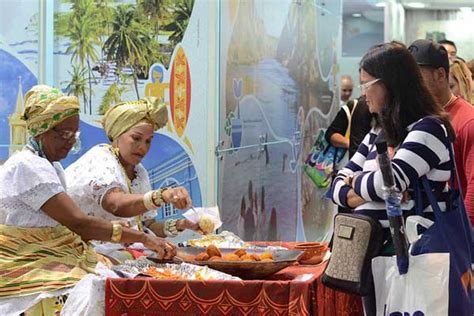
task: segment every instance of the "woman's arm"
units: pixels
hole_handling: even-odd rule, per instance
[[[395,181],[396,188],[401,192],[405,192],[411,184],[419,178],[442,164],[449,162],[449,152],[446,146],[446,131],[439,121],[428,116],[416,124],[407,136],[396,153],[392,161],[392,165]],[[367,201],[383,200],[383,190],[382,192],[383,180],[380,170],[369,172],[359,176],[353,181],[353,185],[355,192]],[[449,170],[435,170],[434,177],[449,179],[450,171]]]
[[[94,240],[111,241],[113,227],[112,223],[97,217],[89,216],[82,212],[74,202],[66,193],[62,192],[53,196],[49,199],[41,206],[41,210],[49,216],[72,231],[78,234],[84,240]],[[176,249],[174,245],[161,238],[145,234],[141,232],[123,227],[120,242],[127,243],[141,242],[148,248],[157,252],[160,258],[172,258],[176,253]]]
[[[375,137],[373,133],[368,133],[360,145],[357,151],[345,167],[339,171],[332,184],[332,199],[335,204],[348,208],[354,208],[366,201],[364,200],[357,199],[350,184],[347,179],[357,173],[362,172],[364,163],[369,151],[370,139]]]
[[[119,188],[112,188],[104,194],[101,205],[104,210],[116,216],[127,218],[142,214],[148,211],[148,210],[144,203],[144,194],[134,194],[126,193]],[[165,203],[171,203],[179,209],[186,209],[192,207],[192,202],[186,189],[182,187],[175,188],[168,188],[162,192],[162,198]],[[158,208],[161,205],[157,205]]]

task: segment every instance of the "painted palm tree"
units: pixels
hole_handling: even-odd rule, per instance
[[[66,53],[72,53],[71,59],[79,62],[82,67],[87,63],[89,86],[89,114],[92,114],[92,82],[93,76],[91,62],[95,62],[98,61],[98,54],[96,48],[100,46],[100,41],[98,33],[99,27],[98,21],[96,14],[95,4],[93,0],[76,0],[73,5],[73,16],[70,22],[70,31],[68,35],[71,42],[69,47],[67,48]]]
[[[118,69],[128,66],[132,69],[135,90],[138,100],[140,97],[138,87],[138,81],[137,72],[143,72],[146,64],[146,56],[150,53],[149,49],[151,40],[146,30],[139,21],[133,6],[129,5],[121,5],[116,7],[112,24],[112,30],[110,35],[104,45],[104,50],[107,60],[116,62]]]
[[[169,36],[169,40],[173,46],[181,42],[188,24],[190,16],[191,16],[194,3],[194,0],[181,0],[175,4],[175,6],[171,8],[172,16],[172,22],[164,26],[163,29],[165,31],[171,32],[171,35]]]
[[[87,83],[86,76],[88,71],[86,67],[81,67],[80,65],[72,64],[72,72],[68,71],[71,78],[67,85],[65,89],[68,95],[73,95],[79,98],[82,97],[84,102],[84,108],[87,104]]]
[[[104,96],[103,96],[99,111],[99,115],[104,115],[107,110],[108,110],[110,106],[118,103],[122,101],[122,97],[123,93],[125,93],[127,89],[126,86],[121,86],[117,83],[113,83],[107,90]]]
[[[160,19],[161,9],[163,4],[163,0],[138,0],[137,3],[139,7],[143,12],[146,18],[149,22],[153,30],[153,36],[157,39],[159,33]]]

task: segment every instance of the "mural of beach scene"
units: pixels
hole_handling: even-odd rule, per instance
[[[20,127],[14,132],[11,124],[22,124],[20,117],[23,110],[23,98],[24,93],[37,83],[38,69],[38,24],[39,6],[31,6],[31,1],[27,0],[19,0],[17,1],[6,1],[2,2],[2,9],[0,13],[0,130],[0,164],[8,158],[10,154],[16,150],[21,148],[21,145],[15,146],[10,145],[16,140],[20,143],[24,143],[25,139],[24,127]]]
[[[135,100],[145,97],[158,97],[169,104],[170,121],[164,129],[156,133],[151,149],[143,162],[149,173],[153,189],[165,186],[183,186],[187,188],[195,205],[199,207],[202,203],[199,181],[191,156],[192,146],[186,138],[181,142],[176,141],[175,136],[182,136],[182,129],[177,126],[185,127],[189,115],[177,118],[176,111],[189,114],[191,81],[186,56],[178,47],[184,36],[194,5],[194,0],[162,0],[114,1],[77,0],[73,1],[55,1],[55,45],[54,56],[56,85],[68,94],[75,95],[81,100],[81,150],[64,161],[65,166],[73,162],[82,154],[95,144],[108,142],[100,125],[100,119],[109,107],[122,101]],[[180,103],[174,102],[173,75],[174,68],[181,70],[184,66],[187,82],[181,87],[185,96],[184,109],[179,109]],[[179,212],[166,206],[159,213],[161,218],[178,216]]]
[[[101,117],[110,106],[122,101],[135,100],[147,96],[158,97],[169,104],[170,121],[167,126],[156,134],[150,151],[143,162],[149,173],[153,189],[165,186],[185,186],[190,193],[195,206],[201,206],[202,201],[200,185],[193,159],[193,145],[186,135],[185,130],[188,122],[191,102],[191,82],[190,65],[185,52],[181,46],[194,6],[194,0],[139,0],[135,1],[115,0],[55,0],[54,5],[54,84],[67,94],[77,96],[81,102],[81,145],[62,162],[64,168],[77,159],[95,144],[108,142],[100,124]],[[2,87],[0,94],[0,120],[0,161],[5,161],[12,152],[10,144],[15,137],[10,131],[14,128],[12,118],[19,120],[23,106],[23,94],[37,82],[38,54],[38,27],[39,5],[33,6],[29,0],[2,2],[2,27],[0,47],[0,80]],[[161,212],[162,217],[180,216],[178,211],[168,207]],[[14,20],[8,18],[16,12]]]
[[[320,129],[328,126],[338,109],[337,72],[338,50],[341,40],[341,1],[287,0],[272,1],[268,0],[233,0],[222,3],[220,50],[221,54],[221,127],[220,192],[223,214],[224,229],[235,231],[246,240],[327,240],[330,236],[333,213],[333,203],[324,198],[325,190],[318,189],[302,171],[302,165]]]

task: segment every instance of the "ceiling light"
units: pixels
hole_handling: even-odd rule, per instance
[[[353,12],[352,17],[358,18],[362,16],[362,14],[360,13],[354,13]]]
[[[383,2],[379,2],[375,4],[375,6],[381,8],[385,7],[386,4],[384,0]]]
[[[424,8],[427,6],[423,3],[419,2],[410,2],[406,4],[407,7],[419,9]]]

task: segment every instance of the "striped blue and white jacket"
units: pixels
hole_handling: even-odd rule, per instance
[[[446,127],[435,117],[426,117],[412,124],[407,128],[408,134],[404,141],[397,149],[392,161],[396,187],[402,192],[409,191],[410,199],[401,205],[404,211],[414,210],[414,185],[418,183],[420,177],[426,174],[441,209],[445,211],[446,207],[448,184],[453,166],[449,153]],[[333,200],[336,204],[347,207],[347,195],[351,187],[344,183],[344,178],[351,175],[359,175],[356,179],[353,190],[367,202],[357,207],[354,212],[358,214],[367,215],[380,221],[384,227],[388,227],[388,223],[382,189],[383,181],[376,159],[376,149],[374,143],[377,136],[380,132],[380,128],[373,128],[366,136],[355,154],[345,167],[339,171],[332,185]],[[427,198],[424,193],[422,199],[425,216],[432,217],[432,210]]]

